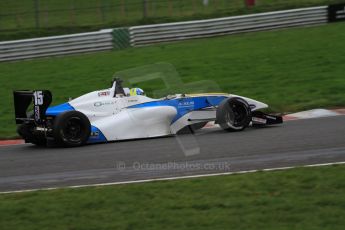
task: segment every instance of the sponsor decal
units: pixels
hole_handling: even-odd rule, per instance
[[[137,102],[139,101],[136,99],[128,99],[129,104],[130,103]]]
[[[94,103],[94,107],[99,107],[104,106],[113,105],[117,102],[113,101],[109,102],[111,101],[107,102],[96,102]]]
[[[35,121],[37,121],[37,123],[40,119],[40,109],[38,105],[37,104],[34,108],[35,113],[34,111]]]
[[[194,107],[194,101],[180,101],[178,104],[178,108],[189,108]]]
[[[103,91],[98,93],[98,97],[109,96],[110,95],[110,91]]]
[[[266,124],[266,119],[264,119],[256,117],[252,117],[252,121],[255,122],[259,123]]]
[[[94,131],[96,132],[91,132],[90,135],[90,137],[98,137],[99,135],[99,131]]]

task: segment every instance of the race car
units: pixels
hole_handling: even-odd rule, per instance
[[[74,147],[87,144],[107,142],[122,140],[149,138],[173,135],[187,132],[192,133],[202,128],[209,122],[213,121],[223,129],[230,132],[241,131],[250,125],[259,126],[279,124],[283,122],[281,116],[264,114],[261,110],[269,106],[261,102],[248,98],[231,94],[221,93],[195,94],[181,94],[169,95],[163,98],[155,99],[146,96],[143,90],[139,88],[123,88],[121,80],[117,78],[112,81],[111,88],[88,93],[70,101],[53,107],[49,107],[52,101],[52,93],[48,90],[28,90],[14,91],[15,120],[17,125],[17,132],[26,142],[38,145]],[[33,103],[33,112],[27,112]]]

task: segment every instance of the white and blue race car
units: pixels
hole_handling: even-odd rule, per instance
[[[14,91],[15,116],[19,135],[28,143],[39,145],[74,147],[86,144],[107,142],[121,140],[148,138],[174,135],[187,132],[194,133],[194,131],[203,127],[212,120],[223,129],[229,131],[241,131],[250,125],[257,126],[277,124],[282,123],[282,117],[263,113],[259,110],[269,107],[265,104],[255,100],[240,96],[222,93],[196,94],[178,94],[159,99],[150,98],[144,95],[143,91],[137,88],[131,89],[123,88],[120,79],[114,79],[111,88],[88,93],[66,103],[51,107],[52,95],[49,90],[21,91]],[[26,112],[33,101],[33,113]]]

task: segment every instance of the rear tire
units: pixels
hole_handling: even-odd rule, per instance
[[[82,113],[77,111],[68,111],[58,115],[55,119],[53,127],[53,136],[57,144],[66,147],[75,147],[80,146],[85,144],[89,138],[91,130],[90,120]]]
[[[233,132],[236,131],[241,131],[248,127],[251,121],[251,110],[249,104],[243,99],[238,97],[234,97],[232,98],[226,99],[222,101],[219,105],[217,109],[216,116],[216,122],[220,125],[222,129]]]

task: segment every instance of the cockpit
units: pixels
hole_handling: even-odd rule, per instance
[[[142,89],[138,88],[125,88],[122,86],[122,82],[124,82],[119,78],[114,78],[112,82],[111,95],[113,95],[113,97],[126,97],[140,95],[145,95],[145,93]]]

